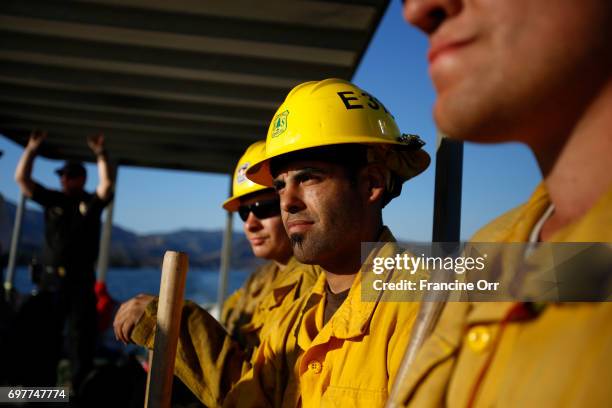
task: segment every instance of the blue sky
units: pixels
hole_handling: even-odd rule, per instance
[[[431,112],[435,96],[427,71],[426,55],[428,44],[425,36],[405,23],[402,19],[399,0],[393,0],[378,29],[353,79],[355,83],[377,97],[394,114],[402,131],[419,134],[427,143],[426,148],[433,158],[435,152],[436,129]],[[139,233],[168,231],[181,228],[202,229],[222,229],[224,224],[224,211],[219,207],[228,194],[229,176],[179,171],[172,171],[130,167],[123,167],[119,170],[115,211],[115,223]],[[468,238],[478,229],[496,216],[526,200],[542,178],[532,155],[526,147],[514,144],[494,145],[466,144],[465,149],[462,206],[462,238]],[[433,206],[434,162],[425,173],[405,184],[401,196],[390,203],[384,211],[384,220],[397,237],[408,240],[427,241],[431,239]],[[0,142],[4,155],[0,160],[0,191],[8,200],[17,201],[18,189],[13,180],[14,168],[22,151],[21,147],[2,136]],[[36,161],[33,177],[48,187],[59,187],[58,179],[52,172],[60,163],[40,158]],[[87,189],[94,190],[97,180],[96,166],[87,165],[89,176]],[[235,220],[234,228],[240,230],[240,220]]]

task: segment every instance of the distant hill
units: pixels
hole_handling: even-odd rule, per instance
[[[223,230],[198,230],[184,229],[170,232],[140,235],[114,224],[112,232],[110,266],[127,266],[131,267],[148,266],[159,266],[165,250],[169,249],[188,252],[191,266],[206,267],[219,267]],[[20,264],[26,264],[35,256],[40,255],[42,251],[44,224],[43,213],[39,210],[27,209],[24,217],[18,260]],[[252,254],[249,244],[241,233],[233,233],[232,267],[237,268],[253,266],[259,262]],[[12,232],[12,227],[16,211],[16,205],[6,200],[4,207],[4,215],[0,214],[0,242],[2,249],[3,259],[5,263]]]

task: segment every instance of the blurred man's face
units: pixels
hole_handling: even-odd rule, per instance
[[[69,195],[74,195],[83,192],[86,178],[82,175],[76,176],[64,173],[60,177],[60,181],[62,188],[63,192]]]
[[[521,140],[533,144],[533,138],[553,137],[573,126],[586,105],[610,78],[612,62],[612,1],[603,0],[405,0],[404,15],[407,20],[427,33],[430,39],[429,68],[437,94],[434,112],[436,122],[443,131],[452,137],[480,141]]]
[[[358,190],[348,177],[344,168],[338,165],[317,161],[297,161],[280,169],[275,176],[274,182],[280,198],[283,222],[293,245],[294,254],[299,261],[309,264],[325,265],[336,263],[348,254],[358,254],[360,250],[360,228],[363,224],[364,204]]]
[[[265,214],[259,218],[251,211],[243,225],[244,232],[251,246],[253,252],[256,257],[286,263],[292,254],[291,245],[282,223],[277,194],[273,191],[264,191],[264,192],[252,194],[245,199],[239,201],[242,208],[258,203],[266,207]],[[273,213],[268,208],[273,205],[277,207]],[[267,216],[272,213],[276,214],[272,216]]]

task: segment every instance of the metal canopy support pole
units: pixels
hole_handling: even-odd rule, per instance
[[[218,298],[217,303],[218,313],[217,318],[220,319],[221,313],[225,299],[227,290],[227,283],[231,259],[232,247],[233,219],[233,212],[228,211],[226,215],[226,221],[224,234],[219,275],[218,292]],[[230,196],[231,194],[232,179],[230,177]]]
[[[108,270],[110,253],[112,231],[114,208],[116,197],[113,197],[112,201],[107,205],[105,213],[105,220],[102,228],[102,232],[100,240],[100,250],[98,258],[97,273],[97,282],[105,282]],[[116,192],[117,179],[118,173],[118,165],[116,165],[112,171],[114,172],[113,176],[114,182],[114,192]]]
[[[434,207],[433,229],[432,242],[458,242],[460,238],[461,208],[462,179],[463,167],[463,142],[449,139],[438,133],[438,146],[436,156],[436,169],[435,184]]]
[[[19,201],[16,211],[13,228],[9,252],[9,257],[7,270],[7,274],[5,279],[4,286],[6,296],[10,296],[10,292],[12,291],[14,281],[17,258],[17,254],[19,243],[21,236],[21,229],[25,210],[26,198],[24,194],[20,194]]]
[[[97,281],[101,282],[105,282],[109,263],[112,229],[114,208],[115,198],[107,205],[105,219],[100,240],[100,251],[98,259],[97,274]]]

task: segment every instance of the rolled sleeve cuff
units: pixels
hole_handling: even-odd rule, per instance
[[[158,299],[153,299],[147,306],[143,315],[139,320],[133,330],[131,336],[131,340],[138,345],[153,349],[154,338],[157,316]]]

